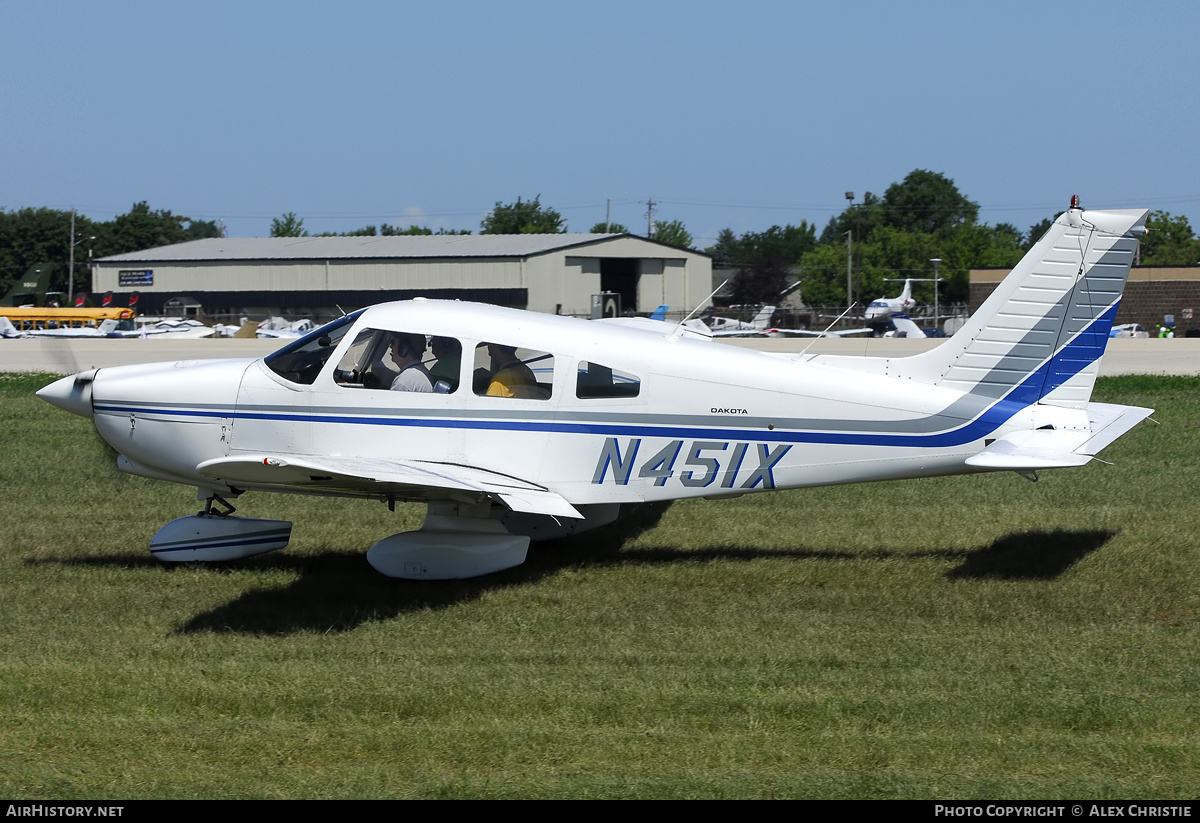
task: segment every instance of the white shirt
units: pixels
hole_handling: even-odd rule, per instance
[[[400,373],[392,382],[390,389],[394,391],[424,392],[428,393],[433,392],[433,382],[427,369],[417,360],[402,369]]]

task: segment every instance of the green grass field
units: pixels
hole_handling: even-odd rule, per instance
[[[1200,381],[1193,378],[1116,378],[1099,381],[1095,399],[1155,407],[1157,413],[1086,468],[1045,472],[1035,485],[1011,473],[841,487],[682,503],[643,514],[611,530],[532,549],[528,564],[491,577],[443,584],[383,579],[366,564],[363,550],[384,535],[420,524],[421,508],[289,496],[246,495],[238,513],[295,521],[289,549],[237,564],[168,566],[150,558],[147,541],[166,520],[199,510],[193,490],[120,474],[90,424],[33,398],[47,376],[0,377],[0,423],[7,434],[0,474],[0,797],[53,799],[292,798],[1195,798],[1200,788]]]

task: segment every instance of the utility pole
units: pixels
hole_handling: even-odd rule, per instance
[[[934,264],[934,280],[935,300],[934,327],[938,328],[939,302],[939,293],[938,288],[939,278],[938,274],[939,266],[942,261],[940,258],[933,258],[929,261]]]
[[[68,296],[67,300],[67,304],[70,308],[74,306],[73,284],[74,276],[74,255],[75,247],[83,242],[84,238],[76,238],[75,224],[76,212],[74,206],[71,211],[69,246]],[[89,271],[91,262],[91,249],[89,246]],[[91,236],[85,239],[94,240],[96,236]]]
[[[73,286],[74,264],[74,250],[76,245],[75,228],[75,221],[76,211],[73,206],[71,213],[69,243],[68,289],[67,307],[73,307]]]
[[[646,237],[649,239],[652,238],[653,232],[653,209],[656,204],[652,199],[648,199],[647,203],[648,207],[647,214],[647,233]]]
[[[847,230],[847,280],[846,301],[848,309],[854,303],[853,290],[853,252],[851,232]],[[844,195],[850,207],[853,207],[854,192],[848,191]]]
[[[852,235],[852,231],[846,231],[847,241],[847,308],[853,304],[852,292],[853,282],[853,268]]]

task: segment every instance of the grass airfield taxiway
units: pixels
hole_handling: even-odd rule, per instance
[[[91,368],[164,361],[223,358],[263,357],[289,341],[278,339],[171,339],[167,337],[144,339],[18,339],[0,340],[0,371],[41,372],[68,374]],[[1101,367],[1101,377],[1132,374],[1200,376],[1200,338],[1156,339],[1110,339]],[[943,339],[909,340],[905,339],[765,338],[733,338],[719,343],[775,352],[800,352],[893,357],[915,354],[945,343]]]

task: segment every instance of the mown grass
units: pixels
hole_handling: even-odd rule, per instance
[[[1186,378],[1102,379],[1096,399],[1156,407],[1158,424],[1143,423],[1086,468],[1045,473],[1036,485],[1009,473],[785,492],[648,510],[611,530],[533,549],[525,566],[473,582],[419,583],[383,579],[366,564],[362,550],[383,535],[419,524],[418,507],[254,494],[239,501],[241,513],[294,520],[294,542],[285,552],[214,567],[162,565],[145,551],[150,537],[166,520],[198,510],[193,490],[122,475],[86,421],[48,407],[31,396],[47,376],[0,378],[0,424],[7,433],[0,479],[0,796],[29,798],[260,797],[624,797],[1195,798],[1200,767],[1200,630],[1200,448],[1200,380]]]

